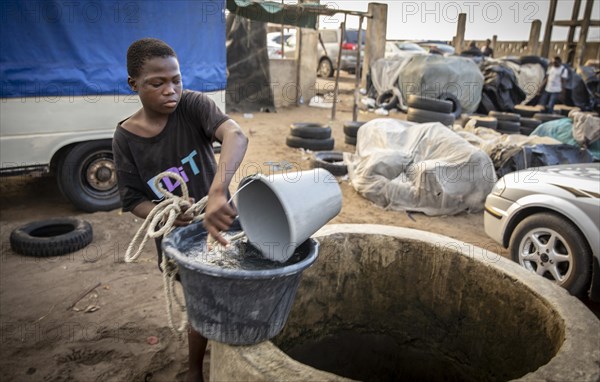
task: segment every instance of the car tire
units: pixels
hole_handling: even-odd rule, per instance
[[[519,114],[522,118],[531,118],[537,113],[539,113],[543,111],[543,107],[538,105],[533,106],[527,105],[523,105],[519,104],[514,106],[515,113]]]
[[[537,213],[522,220],[516,227],[511,236],[509,250],[513,260],[529,270],[544,276],[550,276],[557,284],[566,289],[574,296],[583,296],[587,290],[591,279],[592,263],[592,255],[586,239],[576,226],[564,217],[551,213]],[[535,237],[542,243],[547,244],[550,238],[554,237],[556,244],[553,248],[561,255],[566,255],[568,260],[550,265],[549,260],[556,260],[556,254],[548,255],[543,247],[536,246],[533,241]],[[550,269],[554,268],[556,275],[552,275]],[[563,279],[557,281],[556,276]],[[545,266],[540,268],[542,261]]]
[[[541,123],[541,121],[531,118],[521,118],[520,125],[523,127],[528,128],[532,128],[534,129],[538,127]]]
[[[326,139],[331,137],[331,128],[317,123],[294,123],[291,125],[290,134],[293,136],[301,138],[318,139]]]
[[[423,110],[414,108],[409,108],[407,114],[407,121],[419,123],[439,122],[447,126],[452,126],[455,121],[454,115],[449,113],[441,113],[427,110]]]
[[[541,113],[537,113],[532,117],[542,122],[543,123],[555,120],[566,118],[568,118],[560,114],[553,114]]]
[[[447,114],[452,112],[453,104],[449,101],[415,95],[408,95],[407,103],[410,108],[423,110],[430,111]]]
[[[345,135],[352,137],[356,137],[359,130],[361,126],[365,124],[366,122],[353,121],[349,121],[344,123],[343,127],[343,131]]]
[[[496,118],[487,116],[470,116],[469,119],[475,121],[475,127],[483,127],[492,129],[496,130],[497,128],[498,122]]]
[[[357,142],[357,137],[353,137],[351,136],[345,135],[344,142],[347,144],[351,145],[356,146]]]
[[[58,256],[74,252],[87,246],[93,240],[93,233],[91,225],[85,220],[74,218],[59,218],[32,222],[13,230],[10,236],[10,244],[13,251],[20,254],[28,256],[41,257]]]
[[[334,147],[334,138],[316,139],[302,138],[290,135],[291,136],[286,137],[286,142],[287,146],[294,148],[302,148],[307,150],[318,151],[323,151],[332,150]]]
[[[520,134],[527,136],[530,136],[531,134],[535,129],[536,128],[532,128],[521,126],[520,129]]]
[[[495,117],[498,121],[498,122],[503,121],[511,122],[515,122],[519,123],[521,116],[518,114],[514,113],[491,111],[490,113],[489,111],[489,116]]]
[[[333,77],[334,71],[333,66],[331,62],[328,58],[322,58],[319,63],[319,64],[317,72],[318,76],[322,77],[323,78],[328,78]]]
[[[502,120],[498,120],[497,125],[497,131],[502,133],[505,134],[519,134],[520,132],[520,124],[517,122],[506,121]]]
[[[439,101],[440,100],[448,101],[452,103],[452,107],[450,113],[454,115],[455,119],[459,118],[462,113],[462,108],[460,102],[456,96],[454,94],[446,92],[442,92],[438,97]]]
[[[311,164],[312,168],[322,168],[329,171],[332,175],[337,176],[345,176],[348,172],[347,166],[343,162],[343,153],[338,151],[323,151],[314,154],[311,160]]]
[[[57,168],[57,179],[59,183],[59,187],[64,196],[74,204],[77,208],[86,212],[107,211],[120,207],[121,203],[117,184],[116,169],[113,158],[112,140],[100,140],[81,143],[76,145],[64,155]]]
[[[396,94],[395,95],[393,90],[389,90],[379,95],[376,101],[376,105],[385,109],[385,110],[389,110],[393,109],[397,107],[399,103],[399,99],[397,95]]]

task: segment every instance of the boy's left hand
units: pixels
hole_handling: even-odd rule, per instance
[[[207,202],[203,224],[209,234],[220,243],[225,246],[229,244],[221,235],[220,232],[229,229],[234,220],[237,215],[236,209],[231,205],[228,202],[226,194],[217,193],[213,195],[209,194]]]

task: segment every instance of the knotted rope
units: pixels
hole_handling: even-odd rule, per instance
[[[206,206],[208,198],[207,196],[192,204],[189,200],[188,188],[183,178],[177,173],[167,171],[157,175],[154,180],[155,186],[166,198],[154,207],[134,236],[126,251],[125,258],[126,263],[134,262],[141,254],[146,243],[149,238],[156,238],[168,235],[175,228],[174,223],[177,217],[183,212],[192,217],[193,222],[203,221],[205,214],[202,212]],[[169,326],[178,339],[182,340],[182,333],[186,330],[187,324],[186,306],[177,296],[174,286],[178,269],[177,263],[163,254],[161,264],[163,271],[163,287],[165,294]],[[181,185],[182,197],[173,194],[165,189],[160,182],[165,177],[173,179]],[[175,327],[173,316],[173,302],[177,305],[181,315],[181,321],[179,327]],[[244,237],[246,233],[242,232],[230,238],[230,241],[238,240]],[[207,242],[211,239],[207,236]],[[242,190],[243,186],[236,193]],[[234,198],[232,196],[229,202]]]

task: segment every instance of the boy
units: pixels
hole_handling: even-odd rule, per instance
[[[548,67],[546,78],[544,79],[545,85],[544,91],[540,97],[539,104],[544,106],[546,112],[551,114],[554,113],[554,106],[563,89],[563,83],[568,79],[568,70],[562,66],[561,57],[555,56],[551,66]]]
[[[130,211],[138,217],[145,219],[163,195],[154,187],[154,177],[165,170],[178,172],[187,183],[191,198],[198,200],[208,195],[204,224],[206,231],[223,245],[227,244],[219,232],[229,229],[237,213],[234,207],[228,204],[228,188],[232,177],[243,158],[247,148],[247,138],[236,123],[220,111],[208,97],[198,92],[184,91],[177,56],[170,46],[158,39],[144,38],[131,44],[127,52],[128,85],[137,93],[143,106],[140,110],[118,124],[113,140],[113,150],[117,171],[118,184],[124,211]],[[202,381],[202,366],[207,340],[190,327],[188,331],[189,353],[189,366],[188,381]],[[212,143],[215,139],[223,143],[218,166],[212,150]],[[179,184],[163,178],[165,188],[181,196]],[[181,214],[174,223],[178,226],[185,226],[191,222],[191,217]],[[157,241],[159,264],[161,260],[161,247]]]

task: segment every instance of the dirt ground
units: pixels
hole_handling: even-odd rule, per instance
[[[122,261],[128,244],[142,222],[129,213],[123,214],[118,210],[88,214],[75,210],[61,195],[53,178],[20,176],[0,179],[0,326],[0,381],[183,381],[187,368],[187,343],[178,341],[171,333],[168,327],[160,274],[157,268],[154,244],[148,244],[140,262],[127,265]],[[231,114],[251,140],[244,164],[234,179],[232,191],[244,175],[255,173],[257,168],[269,172],[269,162],[288,162],[309,170],[309,154],[285,146],[285,139],[291,122],[310,121],[329,122],[330,110],[303,106],[272,113],[255,113],[251,119],[241,114]],[[434,217],[385,210],[376,206],[356,193],[348,180],[342,180],[343,204],[342,211],[331,223],[378,224],[399,226],[430,231],[505,254],[483,231],[483,214]],[[94,240],[89,246],[73,254],[54,258],[38,259],[19,256],[10,250],[9,237],[12,230],[29,221],[63,216],[76,216],[91,222],[94,232]],[[344,144],[342,123],[351,119],[350,77],[344,79],[343,100],[338,109],[337,121],[331,122],[336,150],[353,151],[355,147]],[[80,295],[98,284],[97,288],[72,307]],[[378,116],[360,113],[359,120],[369,120]],[[99,307],[95,312],[84,312],[89,305]],[[158,344],[148,340],[152,336],[158,337]],[[404,114],[394,114],[395,118],[404,118]]]

